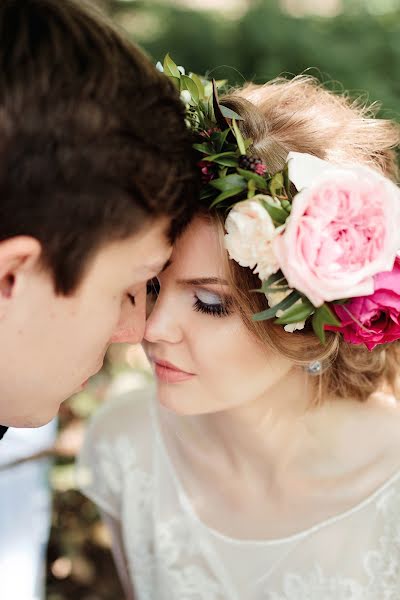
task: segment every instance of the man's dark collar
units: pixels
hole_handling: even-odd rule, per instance
[[[2,439],[8,428],[4,426],[0,425],[0,440]]]

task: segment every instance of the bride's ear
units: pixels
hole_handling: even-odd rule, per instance
[[[19,282],[23,279],[23,275],[32,270],[37,269],[40,260],[41,252],[41,244],[37,239],[27,236],[16,236],[0,242],[0,317],[2,317],[7,308],[7,304],[14,298]]]

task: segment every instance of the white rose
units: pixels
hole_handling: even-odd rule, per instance
[[[271,242],[278,233],[268,213],[255,196],[254,198],[236,204],[229,213],[225,223],[226,234],[225,239],[225,246],[231,258],[244,267],[254,269],[261,279],[266,279],[280,268],[273,250]]]

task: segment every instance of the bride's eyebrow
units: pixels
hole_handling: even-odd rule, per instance
[[[207,285],[213,285],[217,284],[222,285],[228,285],[228,282],[224,279],[216,277],[203,277],[205,278],[183,279],[178,279],[176,283],[181,284],[198,286]]]

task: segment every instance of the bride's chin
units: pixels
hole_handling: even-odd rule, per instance
[[[175,390],[174,389],[164,390],[158,388],[157,397],[159,404],[165,409],[177,415],[184,416],[198,416],[218,412],[223,409],[205,405],[203,401],[197,401],[186,392]]]
[[[168,410],[177,414],[186,414],[185,407],[185,398],[182,398],[181,394],[177,393],[177,390],[165,389],[167,384],[162,384],[158,383],[157,388],[157,395],[158,401],[162,407]]]
[[[190,395],[186,392],[170,387],[167,390],[165,384],[157,384],[157,398],[160,405],[167,410],[176,414],[184,416],[201,414],[201,411],[196,407],[193,404],[190,400]]]

